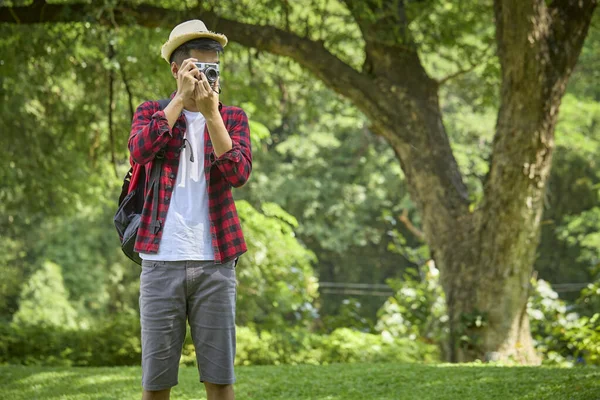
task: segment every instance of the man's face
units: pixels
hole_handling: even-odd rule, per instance
[[[191,50],[190,53],[190,58],[194,58],[198,60],[198,62],[209,63],[218,63],[219,61],[219,55],[216,51],[208,50]]]
[[[216,51],[208,50],[191,50],[189,56],[186,58],[194,58],[198,60],[198,62],[209,63],[219,63],[219,55]],[[172,63],[171,69],[174,78],[177,79],[177,73],[181,64]]]

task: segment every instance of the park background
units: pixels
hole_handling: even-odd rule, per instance
[[[433,177],[435,168],[460,171],[470,214],[487,206],[495,153],[519,170],[519,154],[496,145],[502,140],[503,105],[509,104],[511,86],[506,82],[498,47],[509,55],[512,45],[497,38],[497,16],[523,3],[480,1],[317,1],[84,1],[0,1],[0,159],[0,363],[1,381],[15,398],[46,398],[37,391],[60,386],[68,398],[99,398],[108,387],[90,377],[103,373],[108,383],[126,375],[135,377],[116,386],[136,394],[138,370],[71,369],[67,367],[138,366],[140,358],[138,303],[140,268],[122,255],[112,221],[122,183],[129,166],[127,144],[132,113],[142,101],[166,97],[177,87],[159,50],[175,23],[195,17],[205,19],[209,29],[226,33],[231,41],[221,59],[223,103],[243,107],[250,120],[254,160],[251,180],[234,192],[249,250],[238,263],[237,356],[241,376],[283,385],[294,379],[298,392],[272,392],[268,398],[348,398],[379,390],[379,386],[335,381],[338,376],[357,379],[367,369],[375,383],[381,376],[399,385],[367,398],[413,398],[391,395],[409,388],[406,382],[469,382],[471,393],[440,387],[412,394],[419,398],[475,398],[497,391],[499,398],[544,398],[565,389],[567,398],[600,399],[600,200],[600,14],[592,14],[594,1],[534,1],[538,10],[568,10],[553,17],[579,26],[570,36],[585,38],[579,57],[576,43],[551,42],[557,53],[576,54],[559,73],[570,77],[564,93],[548,105],[531,93],[548,93],[534,86],[524,97],[531,102],[520,106],[525,116],[561,104],[557,122],[548,128],[553,167],[539,176],[541,194],[533,199],[541,214],[510,214],[511,200],[531,190],[517,182],[505,191],[509,234],[501,224],[487,226],[481,236],[514,235],[517,240],[502,251],[518,258],[502,261],[522,271],[529,284],[522,292],[502,291],[498,308],[506,307],[505,298],[523,298],[536,359],[487,347],[496,323],[493,306],[449,315],[446,287],[466,293],[481,282],[484,291],[515,287],[514,282],[490,279],[475,269],[457,277],[465,282],[444,281],[447,243],[434,238],[464,234],[447,216],[457,200],[452,194],[440,201]],[[441,155],[443,140],[427,131],[428,115],[438,112],[453,156]],[[489,362],[493,365],[543,364],[561,369],[482,368],[473,379],[471,366]],[[434,84],[439,101],[439,111],[416,94],[424,81]],[[181,359],[184,366],[195,365],[194,350],[188,336]],[[537,71],[545,59],[534,56],[513,68]],[[250,366],[312,364],[314,369],[257,369]],[[476,361],[468,367],[434,370],[445,361]],[[388,22],[407,29],[387,38]],[[347,370],[318,370],[337,363],[348,363]],[[398,114],[397,131],[390,131],[388,117]],[[521,233],[530,229],[540,240],[527,241]],[[194,368],[182,370],[189,383],[194,381]],[[508,29],[523,33],[517,19]],[[196,388],[187,382],[181,396]],[[243,398],[255,397],[242,385]],[[336,392],[350,384],[347,395]],[[392,98],[397,89],[407,96]],[[539,384],[519,385],[532,379]],[[532,250],[522,251],[525,241]]]

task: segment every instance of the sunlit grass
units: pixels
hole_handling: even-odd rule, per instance
[[[328,366],[263,366],[237,367],[236,372],[238,381],[235,386],[237,399],[319,399],[337,400],[358,399],[396,399],[435,400],[458,399],[462,400],[493,399],[510,400],[514,399],[591,400],[600,400],[600,369],[586,368],[563,369],[558,368],[501,367],[473,365],[363,364],[336,364]],[[48,399],[74,400],[103,399],[139,399],[141,391],[140,385],[141,369],[136,367],[92,368],[60,368],[5,366],[0,368],[0,387],[3,399],[17,400]],[[172,399],[193,400],[206,398],[195,367],[187,367],[180,370],[180,383],[173,391]]]

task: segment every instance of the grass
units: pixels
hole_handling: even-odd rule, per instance
[[[308,399],[349,400],[401,399],[412,400],[476,400],[481,399],[530,400],[600,400],[600,369],[585,368],[563,369],[559,368],[505,367],[473,365],[367,364],[335,364],[327,366],[256,366],[236,368],[237,381],[235,388],[237,399],[276,399],[297,400]],[[66,400],[141,399],[140,379],[142,371],[137,367],[91,368],[69,368],[2,366],[0,370],[0,398],[13,400],[56,399]],[[172,400],[206,399],[203,387],[199,382],[197,370],[192,367],[181,367],[179,385],[172,390]]]

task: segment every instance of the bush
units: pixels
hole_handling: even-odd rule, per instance
[[[361,310],[362,306],[361,302],[353,298],[345,298],[343,301],[335,315],[327,315],[323,317],[323,323],[329,333],[339,328],[349,328],[364,332],[373,332],[374,330],[372,322],[361,315]]]
[[[298,225],[295,218],[273,203],[264,203],[258,211],[246,201],[241,200],[235,203],[241,219],[248,248],[248,252],[241,257],[237,270],[239,279],[236,321],[242,325],[258,325],[267,329],[277,329],[284,326],[291,327],[301,325],[307,328],[318,315],[314,303],[318,296],[318,283],[311,264],[316,261],[315,255],[304,247],[295,236],[294,230]]]
[[[326,363],[333,362],[414,362],[418,361],[431,362],[439,361],[440,356],[437,346],[428,344],[418,341],[402,338],[394,338],[390,335],[385,333],[379,334],[373,334],[357,332],[347,328],[336,329],[331,335],[325,337],[323,344],[323,359]]]
[[[13,323],[22,326],[27,325],[50,326],[63,326],[71,328],[76,328],[77,313],[68,300],[68,294],[64,286],[60,265],[46,261],[39,270],[34,273],[23,287],[21,293],[18,311],[13,315]]]
[[[236,361],[237,365],[290,364],[318,364],[368,362],[386,362],[391,361],[414,362],[420,361],[429,362],[439,361],[439,355],[436,346],[406,339],[397,339],[385,334],[373,334],[361,332],[346,328],[340,328],[327,335],[321,335],[310,333],[305,330],[292,330],[277,332],[257,332],[249,328],[238,328],[238,337]]]
[[[276,332],[262,331],[258,332],[248,327],[237,327],[237,344],[236,365],[322,364],[364,362],[403,361],[407,362],[420,361],[432,362],[439,359],[436,347],[419,342],[406,339],[395,339],[388,335],[368,334],[345,328],[338,329],[329,335],[319,335],[300,328]],[[67,366],[111,366],[140,365],[141,355],[139,319],[131,317],[102,323],[91,329],[83,330],[73,330],[35,326],[22,326],[0,325],[0,363],[32,365]],[[181,363],[188,365],[195,365],[195,352],[189,333],[184,345]]]
[[[533,282],[534,291],[528,303],[528,310],[533,338],[536,343],[536,347],[545,357],[545,363],[571,366],[576,363],[584,363],[596,365],[600,365],[600,312],[590,316],[581,316],[577,313],[570,311],[565,302],[559,299],[558,295],[546,281],[539,280]],[[583,291],[583,298],[588,295],[588,291]]]
[[[67,366],[110,366],[133,365],[139,364],[141,359],[140,330],[139,319],[133,316],[128,318],[120,317],[119,319],[102,321],[89,329],[73,329],[44,325],[26,325],[22,326],[4,324],[0,325],[0,363],[32,365]]]
[[[413,340],[419,339],[431,343],[435,343],[442,347],[447,336],[447,318],[444,293],[439,282],[439,272],[433,264],[427,263],[419,269],[407,269],[402,280],[388,280],[388,284],[394,289],[395,294],[387,300],[377,313],[378,319],[375,329],[383,334],[387,333],[396,338],[405,338]]]
[[[543,354],[545,363],[570,366],[579,363],[600,365],[600,314],[597,307],[600,290],[600,281],[591,284],[583,290],[575,308],[570,309],[546,281],[540,280],[532,282],[534,289],[528,303],[528,311],[532,334],[537,350]],[[390,285],[395,289],[396,294],[388,299],[378,312],[379,319],[375,329],[383,334],[388,334],[395,338],[406,338],[438,344],[442,351],[447,333],[445,324],[447,319],[443,295],[438,280],[437,269],[425,267],[419,274],[417,270],[408,270],[402,281],[389,280]],[[583,316],[573,310],[582,310]]]

